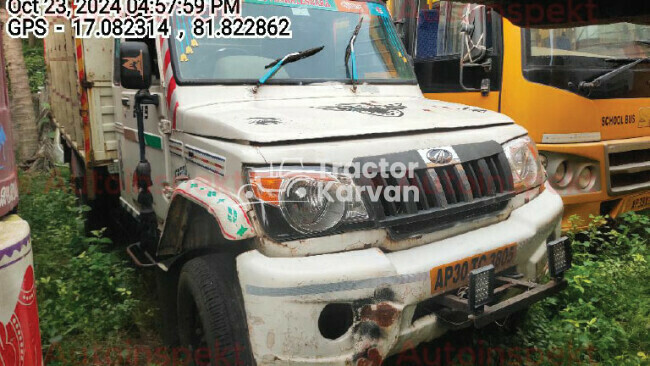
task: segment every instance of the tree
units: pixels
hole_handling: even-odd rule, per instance
[[[31,159],[37,150],[38,146],[38,131],[33,99],[31,94],[27,70],[24,59],[23,52],[22,40],[5,35],[2,39],[8,77],[10,82],[11,89],[11,96],[10,100],[13,125],[18,152],[19,159],[23,161]],[[6,10],[3,6],[0,10],[0,22],[1,28],[4,32],[4,24],[8,17]]]

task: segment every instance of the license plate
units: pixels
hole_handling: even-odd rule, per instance
[[[493,264],[497,273],[501,271],[513,266],[515,261],[517,249],[517,244],[513,243],[496,249],[437,267],[431,269],[430,273],[431,285],[431,294],[438,294],[459,288],[468,284],[469,280],[469,273],[474,270]]]
[[[650,209],[650,193],[645,193],[640,195],[631,197],[626,200],[629,206],[629,210],[625,211],[640,211]]]

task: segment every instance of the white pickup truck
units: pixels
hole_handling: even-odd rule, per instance
[[[381,364],[386,357],[460,327],[483,326],[518,311],[566,286],[562,274],[571,266],[568,240],[560,237],[561,199],[548,185],[535,146],[524,129],[505,116],[487,110],[424,99],[385,7],[381,3],[345,0],[288,2],[244,1],[243,16],[287,16],[291,21],[292,38],[254,38],[156,39],[145,42],[78,39],[53,34],[46,40],[51,89],[57,104],[53,115],[68,137],[71,117],[81,110],[83,123],[75,128],[88,138],[67,138],[78,176],[93,174],[94,197],[107,194],[96,187],[110,187],[111,176],[119,180],[119,203],[140,221],[141,242],[128,250],[138,264],[156,267],[165,338],[192,351],[192,357],[245,365]],[[174,28],[190,27],[190,18],[174,16]],[[550,271],[550,282],[536,283]],[[98,177],[109,177],[107,184],[98,184]],[[92,161],[99,150],[104,161]],[[71,57],[56,56],[64,49]]]

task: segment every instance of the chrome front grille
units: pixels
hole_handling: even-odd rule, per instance
[[[646,189],[650,189],[650,143],[635,143],[607,146],[608,168],[609,175],[608,178],[610,195],[618,195],[635,192]]]

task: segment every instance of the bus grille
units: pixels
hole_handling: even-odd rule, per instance
[[[634,144],[616,145],[608,147],[609,179],[610,195],[619,195],[633,192],[645,189],[650,189],[650,143]]]

